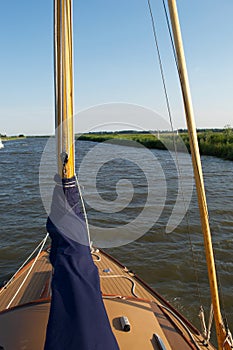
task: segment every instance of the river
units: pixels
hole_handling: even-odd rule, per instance
[[[108,248],[107,251],[135,272],[180,310],[199,328],[198,312],[200,304],[204,305],[207,313],[210,305],[209,291],[202,236],[195,192],[193,192],[187,213],[175,230],[169,233],[166,227],[178,197],[179,183],[172,155],[168,151],[154,150],[149,151],[149,159],[144,155],[145,149],[138,147],[130,147],[123,145],[103,145],[90,157],[86,157],[98,144],[87,141],[77,141],[76,146],[76,156],[78,165],[87,164],[87,170],[83,169],[80,179],[90,224],[93,228],[92,239],[96,242],[103,242],[105,237],[98,238],[94,231],[100,228],[119,228],[119,232],[127,231],[126,237],[121,233],[115,245],[120,244],[125,238],[132,242],[122,246]],[[8,279],[45,235],[46,211],[41,200],[40,191],[41,180],[39,170],[42,153],[47,142],[47,138],[28,138],[20,140],[6,142],[4,149],[0,150],[1,173],[0,192],[1,239],[0,246],[0,282]],[[233,298],[232,294],[233,276],[233,261],[232,257],[233,243],[233,162],[212,157],[204,156],[202,159],[213,242],[217,264],[222,305],[229,324],[233,326]],[[93,182],[94,169],[102,159],[106,160],[99,167],[96,177],[100,202],[107,203],[107,207],[92,208],[91,199],[95,205],[98,201]],[[191,179],[188,155],[181,155],[183,183]],[[150,230],[140,237],[133,233],[132,227],[126,225],[139,217],[142,230]],[[48,174],[51,184],[55,167],[50,164]],[[175,213],[182,218],[181,203]],[[184,187],[181,194],[185,197],[187,206],[188,196]],[[155,190],[147,189],[156,180]],[[148,212],[142,211],[149,201]],[[147,173],[153,177],[152,183],[147,177]],[[158,171],[154,170],[154,165],[158,165]],[[157,161],[150,160],[151,154]],[[150,190],[153,195],[150,200]]]

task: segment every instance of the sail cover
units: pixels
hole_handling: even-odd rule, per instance
[[[51,305],[44,350],[62,350],[66,349],[73,350],[101,350],[105,349],[112,350],[119,350],[116,340],[112,332],[102,299],[98,272],[91,255],[85,222],[78,206],[79,200],[79,194],[75,179],[61,179],[57,175],[55,179],[57,183],[54,190],[50,214],[47,221],[47,229],[50,235],[52,241],[50,255],[50,260],[54,269],[52,280],[52,294]]]

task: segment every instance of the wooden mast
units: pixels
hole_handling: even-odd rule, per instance
[[[55,75],[55,117],[56,131],[57,151],[58,173],[63,178],[73,178],[75,170],[74,159],[74,147],[73,124],[73,69],[72,36],[72,0],[54,0],[54,9],[55,13],[54,20],[54,53]]]
[[[201,219],[202,231],[204,236],[204,240],[209,280],[216,328],[218,343],[218,349],[231,349],[230,345],[227,342],[224,344],[226,337],[226,332],[221,315],[218,291],[215,263],[208,217],[208,211],[205,192],[203,176],[196,129],[193,110],[190,90],[187,71],[184,53],[181,33],[176,2],[175,0],[168,0],[169,9],[172,26],[178,64],[179,74],[182,92],[188,130],[195,178],[200,215]]]

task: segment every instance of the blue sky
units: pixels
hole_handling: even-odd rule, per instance
[[[120,102],[138,104],[155,110],[168,119],[156,52],[153,38],[147,0],[74,0],[74,40],[75,112],[96,105],[112,102]],[[53,73],[52,0],[28,1],[30,0],[9,0],[0,2],[0,43],[1,47],[0,64],[0,133],[13,134],[52,134],[54,127],[53,116],[54,112]],[[197,0],[193,1],[177,0],[179,11],[195,112],[197,127],[223,127],[227,124],[233,125],[233,23],[232,19],[233,7],[233,0]],[[157,31],[171,106],[174,126],[178,128],[185,127],[185,123],[180,98],[179,87],[163,13],[161,0],[151,0],[156,22]]]

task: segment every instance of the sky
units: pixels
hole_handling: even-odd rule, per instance
[[[98,124],[97,114],[90,116],[82,112],[79,117],[79,111],[83,111],[97,105],[112,103],[124,103],[142,106],[155,111],[168,121],[168,117],[153,35],[147,0],[73,0],[74,46],[74,67],[75,111],[80,133],[85,129],[85,119],[90,118],[87,122],[88,127]],[[0,133],[10,135],[20,134],[33,135],[53,134],[54,130],[53,44],[53,0],[47,0],[10,0],[6,1],[0,0]],[[232,19],[233,7],[233,0],[177,0],[179,12],[197,127],[202,128],[222,128],[226,125],[233,125],[233,23]],[[174,128],[185,128],[185,121],[181,100],[180,90],[162,5],[162,0],[151,0],[170,104]],[[145,123],[145,127],[153,130],[158,128],[154,119],[150,117],[150,123]],[[135,117],[134,124],[143,126],[143,114]],[[109,118],[113,129],[117,129],[116,120]],[[128,124],[124,117],[128,129],[132,119]],[[119,116],[121,122],[123,117]]]

